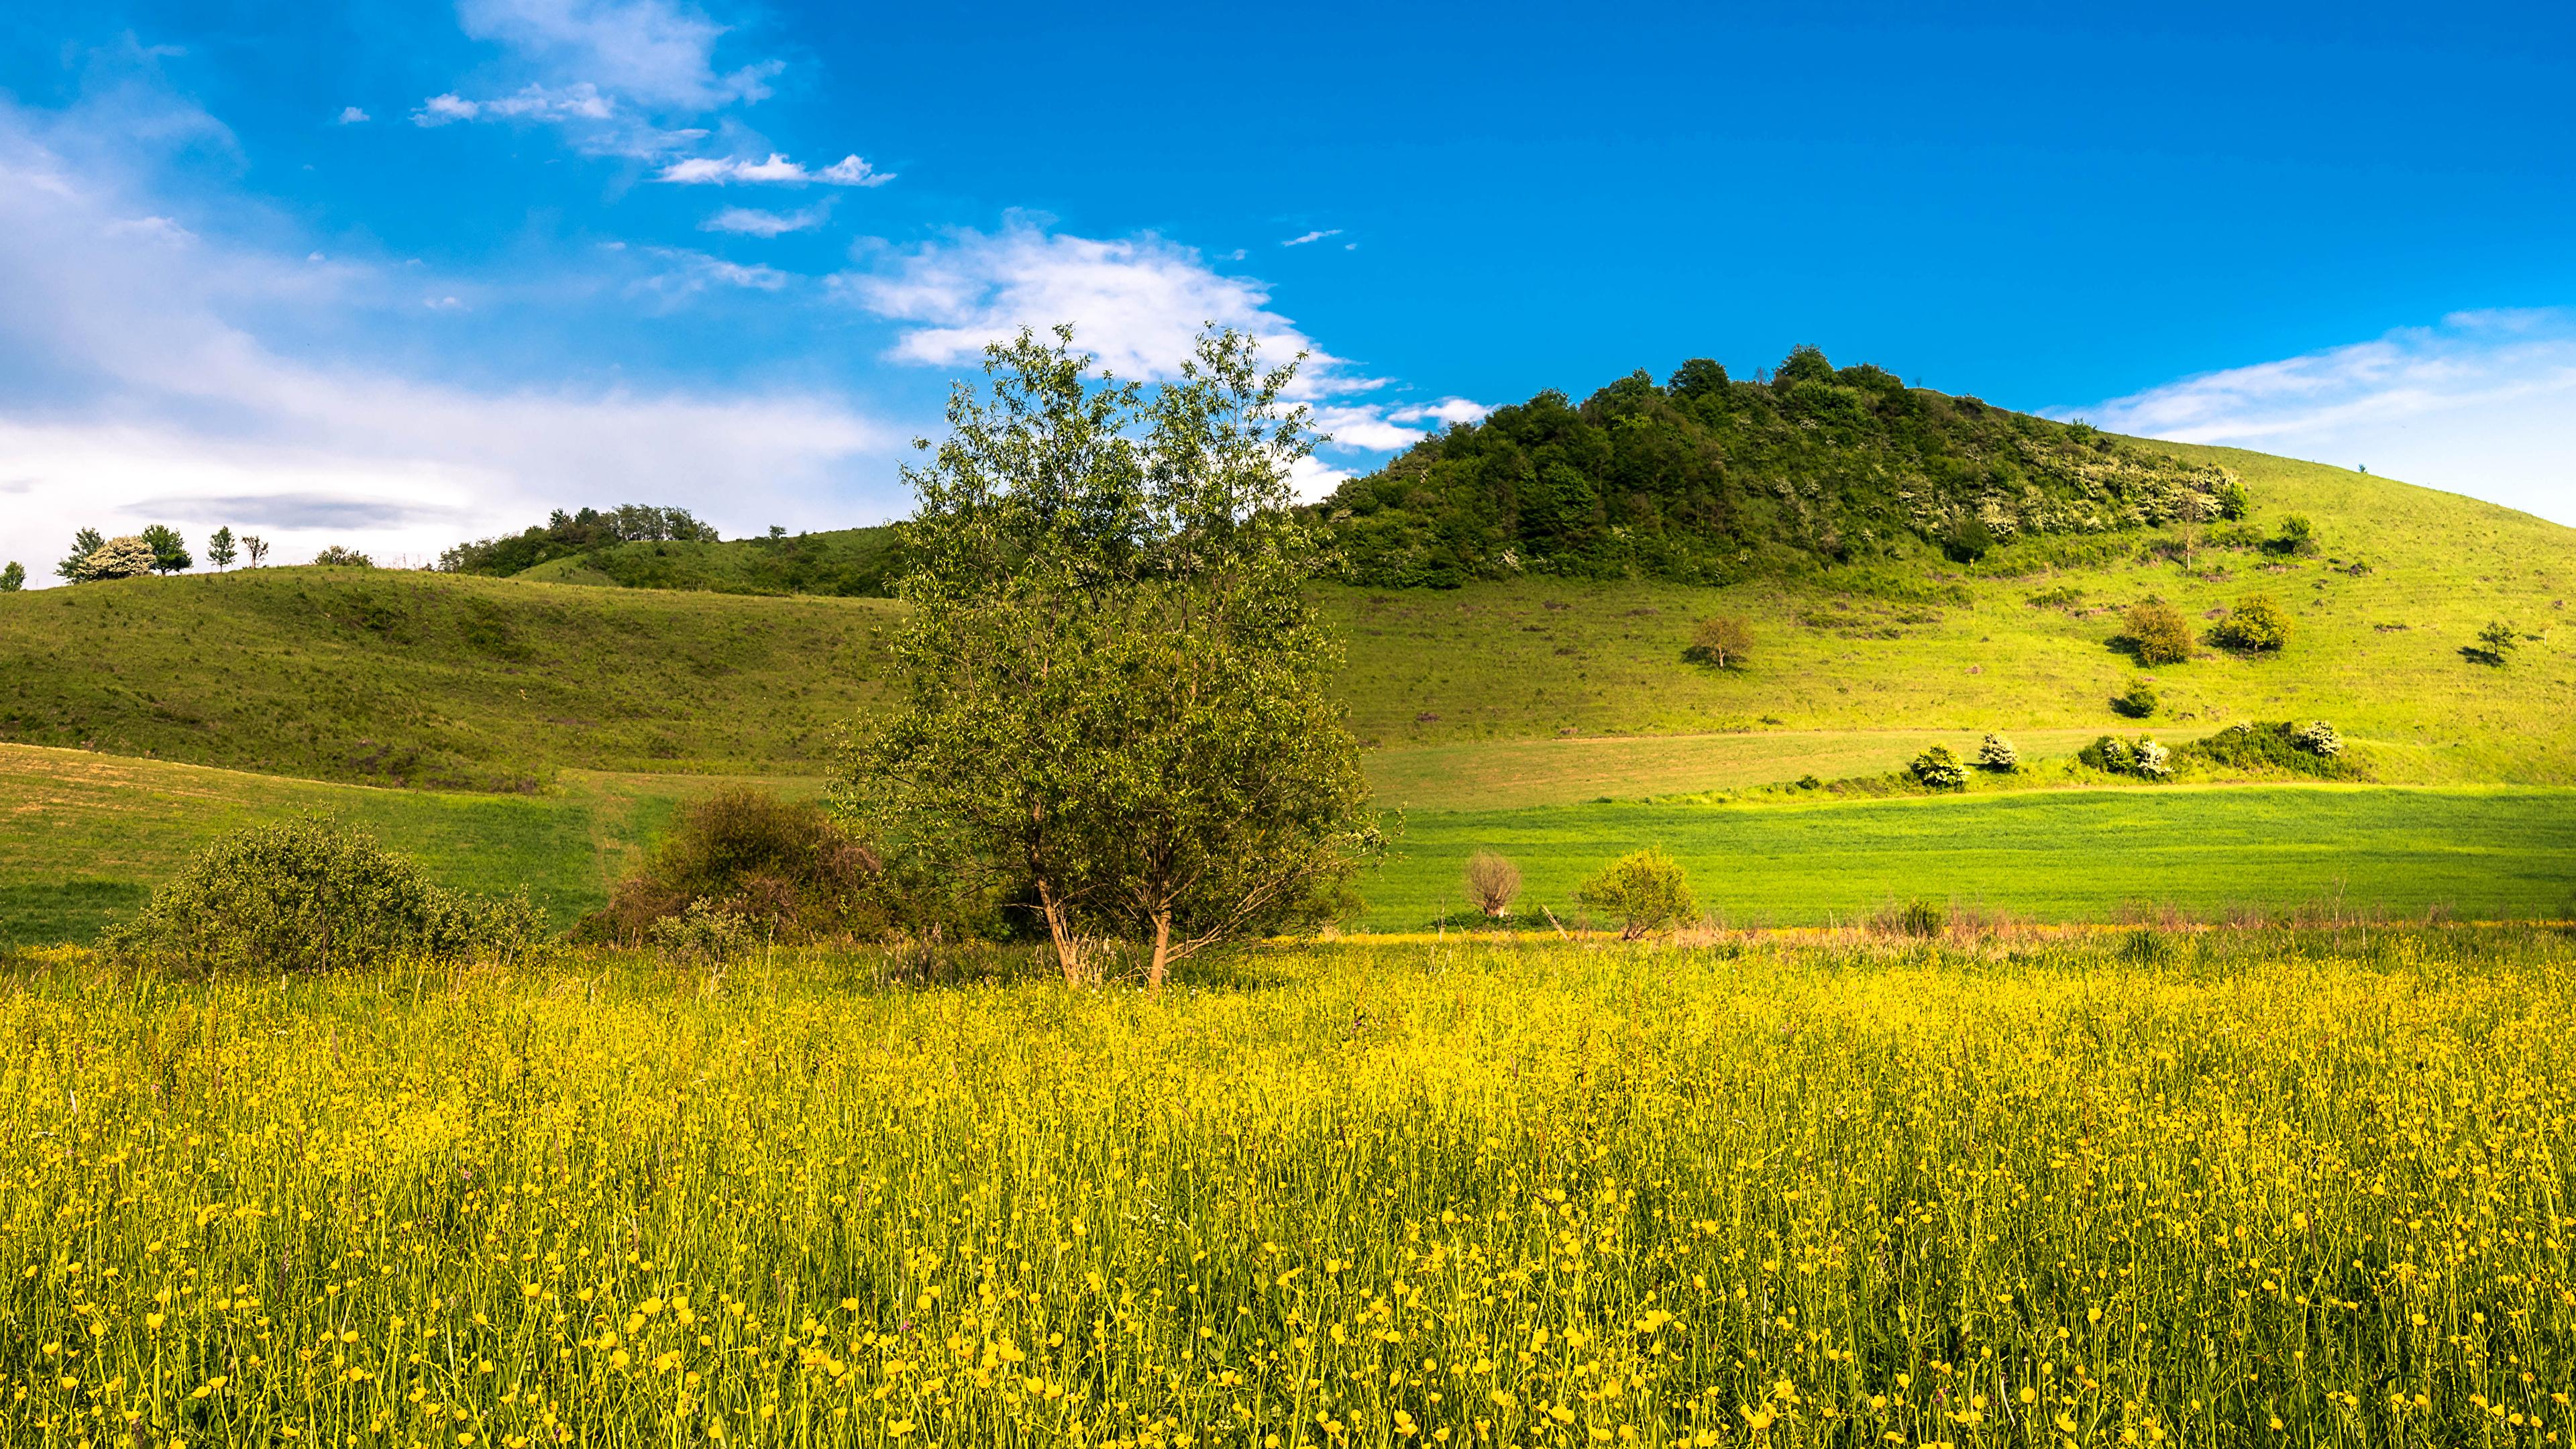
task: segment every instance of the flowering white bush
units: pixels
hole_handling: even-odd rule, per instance
[[[2310,753],[2329,758],[2339,755],[2343,747],[2339,734],[2328,721],[2316,720],[2308,724],[2294,728],[2291,732],[2292,741]]]
[[[2010,773],[2016,770],[2018,765],[2017,751],[2009,741],[1995,734],[1988,733],[1983,738],[1976,755],[1975,763],[1979,768],[2000,773]]]

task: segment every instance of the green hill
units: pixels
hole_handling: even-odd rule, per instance
[[[891,605],[883,601],[578,588],[440,573],[326,568],[284,568],[91,584],[0,596],[0,740],[75,747],[318,779],[476,790],[530,790],[563,768],[815,774],[830,757],[835,730],[876,699]]]
[[[1454,586],[1474,579],[1647,577],[1711,585],[1832,565],[1945,556],[1965,562],[2007,546],[2030,560],[2096,556],[2101,537],[2182,518],[2239,518],[2247,496],[2225,467],[2169,448],[1922,389],[1872,365],[1834,369],[1817,348],[1800,347],[1767,379],[1740,382],[1706,359],[1686,363],[1661,387],[1641,372],[1601,389],[1579,405],[1552,391],[1425,439],[1379,472],[1344,483],[1316,512],[1333,527],[1352,581],[1383,586]]]
[[[1895,769],[1924,731],[2051,731],[2052,744],[2131,724],[2110,711],[2110,698],[2148,675],[2166,704],[2143,728],[2185,738],[2237,719],[2329,718],[2364,744],[2382,781],[2552,783],[2576,780],[2576,638],[2564,606],[2576,589],[2576,531],[2491,505],[2319,465],[2174,445],[2175,455],[2243,478],[2262,533],[2292,512],[2312,518],[2322,551],[2304,559],[2240,547],[2195,547],[2187,567],[2174,525],[2109,536],[2095,558],[2042,564],[2003,548],[1968,566],[1937,558],[1849,565],[1714,588],[1648,580],[1522,578],[1441,590],[1319,586],[1350,642],[1341,688],[1391,799],[1416,806],[1642,795]],[[836,728],[880,698],[891,601],[755,596],[387,571],[277,568],[0,595],[0,738],[315,778],[480,789],[522,789],[564,768],[819,774]],[[2277,658],[2204,649],[2190,662],[2144,670],[2114,647],[2125,605],[2158,596],[2199,622],[2259,591],[2287,606],[2295,635]],[[1682,658],[1694,620],[1718,612],[1747,618],[1756,644],[1743,669],[1709,670]],[[2495,618],[2533,636],[2499,669],[2460,653]]]

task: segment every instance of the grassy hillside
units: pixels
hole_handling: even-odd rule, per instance
[[[747,598],[710,594],[565,588],[447,574],[283,567],[0,595],[0,741],[71,746],[312,778],[485,790],[530,789],[560,768],[814,773],[829,757],[833,729],[875,700],[889,604],[866,600]]]
[[[2181,450],[2246,480],[2263,531],[2293,512],[2313,519],[2324,548],[2315,558],[2202,549],[2189,567],[2154,550],[2180,542],[2170,529],[2113,538],[2107,556],[2079,565],[2001,549],[1977,565],[1871,566],[1721,589],[1642,581],[1521,580],[1445,590],[1321,589],[1351,646],[1340,686],[1392,800],[1419,808],[1671,793],[1893,770],[1931,735],[2001,730],[2044,752],[2127,722],[2108,703],[2145,674],[2166,702],[2145,727],[2168,739],[2195,737],[2231,720],[2325,717],[2370,746],[2381,781],[2576,782],[2575,531],[2491,505],[2364,475],[2229,450]],[[778,598],[393,572],[279,569],[0,595],[0,737],[325,779],[518,789],[564,768],[813,774],[825,768],[833,726],[875,705],[895,604],[867,599]],[[2197,619],[2261,590],[2288,606],[2297,634],[2278,658],[2221,654],[2146,671],[2112,647],[2126,604],[2160,596]],[[1757,647],[1743,670],[1710,671],[1682,659],[1693,620],[1719,612],[1750,619]],[[2459,653],[2495,617],[2538,635],[2498,670]]]
[[[1726,748],[1724,731],[2093,730],[2128,727],[2108,702],[2144,674],[2166,700],[2154,731],[2195,736],[2229,720],[2327,716],[2349,732],[2384,742],[2382,779],[2548,782],[2576,777],[2576,643],[2565,601],[2576,594],[2576,531],[2485,503],[2355,473],[2228,450],[2202,449],[2248,480],[2264,527],[2293,512],[2314,519],[2324,551],[2304,560],[2245,550],[2200,551],[2192,568],[2142,551],[2179,535],[2154,530],[2090,566],[2034,566],[2001,554],[1974,568],[1845,570],[1793,588],[1765,582],[1714,590],[1662,583],[1525,580],[1440,591],[1334,588],[1327,599],[1352,640],[1344,687],[1360,735],[1390,749],[1447,747],[1455,758],[1475,742],[1625,734],[1717,736],[1698,748],[1675,741],[1666,757],[1685,776]],[[2126,605],[2159,596],[2195,619],[2258,591],[2288,606],[2297,632],[2279,657],[2242,658],[2207,648],[2186,664],[2144,669],[2112,646]],[[1693,620],[1717,612],[1750,619],[1758,644],[1746,668],[1718,672],[1683,661]],[[2496,617],[2536,634],[2501,670],[2470,662],[2459,651]],[[1515,750],[1533,770],[1598,749]]]
[[[795,535],[710,542],[693,541],[627,542],[541,563],[512,576],[529,581],[746,594],[888,597],[898,563],[896,530],[886,526]]]

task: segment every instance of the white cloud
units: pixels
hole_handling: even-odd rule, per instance
[[[2397,329],[2373,341],[2192,377],[2085,409],[2058,410],[2060,416],[2080,414],[2113,431],[2185,441],[2227,444],[2335,463],[2509,504],[2564,522],[2576,523],[2576,309],[2457,312],[2435,326]]]
[[[779,213],[741,207],[726,207],[699,224],[702,230],[768,238],[818,227],[827,218],[828,206],[818,206],[790,213]]]
[[[77,527],[127,531],[151,521],[258,527],[290,559],[332,541],[417,557],[580,500],[639,499],[689,506],[720,521],[812,518],[838,492],[852,459],[893,451],[902,439],[829,392],[458,384],[365,354],[336,357],[307,338],[345,335],[353,317],[449,305],[414,269],[312,263],[301,244],[272,252],[217,241],[211,229],[191,238],[95,147],[95,136],[0,101],[0,479],[10,480],[8,506],[0,511],[0,559],[21,558],[43,580]],[[709,279],[760,288],[766,271],[707,260]],[[186,265],[171,264],[171,246],[187,247]]]
[[[704,113],[735,102],[759,101],[771,93],[767,83],[783,66],[768,60],[718,74],[713,55],[726,29],[692,8],[665,0],[461,0],[458,17],[468,36],[505,45],[521,58],[554,74],[576,77],[604,91],[660,111]]]
[[[372,118],[368,112],[355,105],[348,105],[337,115],[336,124],[349,125],[368,123]]]
[[[1336,228],[1325,230],[1312,230],[1302,235],[1282,242],[1282,247],[1298,247],[1343,234],[1342,229]]]
[[[769,292],[781,291],[791,279],[788,273],[765,265],[742,265],[704,253],[683,249],[651,247],[646,252],[671,264],[669,269],[638,281],[637,290],[653,292],[672,299],[701,292],[714,285]]]
[[[976,356],[986,343],[1063,322],[1075,324],[1077,343],[1119,376],[1159,380],[1188,355],[1203,324],[1229,325],[1255,337],[1269,359],[1310,353],[1299,380],[1303,396],[1350,391],[1374,384],[1343,375],[1346,364],[1322,350],[1288,319],[1271,310],[1268,287],[1256,280],[1225,275],[1208,266],[1196,250],[1149,233],[1121,239],[1097,240],[1050,232],[1035,217],[1014,216],[996,233],[956,229],[941,240],[901,249],[862,244],[866,266],[835,279],[842,292],[875,315],[914,325],[900,334],[893,355],[901,360],[944,367]]]
[[[764,160],[754,161],[739,157],[683,159],[666,166],[655,178],[661,182],[681,184],[727,184],[731,183],[800,185],[815,184],[850,187],[876,187],[895,179],[895,174],[879,172],[855,154],[814,172],[778,153],[770,153]]]
[[[1437,422],[1445,424],[1460,424],[1480,421],[1493,410],[1490,406],[1474,402],[1466,398],[1452,396],[1433,403],[1417,404],[1397,408],[1389,413],[1390,418],[1399,422]]]

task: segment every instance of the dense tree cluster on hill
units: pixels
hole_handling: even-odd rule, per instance
[[[1715,361],[1688,361],[1660,386],[1642,372],[1612,383],[1578,405],[1554,390],[1424,441],[1377,473],[1345,483],[1315,510],[1333,529],[1351,580],[1380,586],[1445,585],[1530,572],[1594,577],[1639,575],[1708,583],[1933,548],[1965,561],[2019,540],[2239,516],[2247,506],[2241,485],[2226,469],[2192,464],[2078,423],[2061,423],[1915,387],[1873,365],[1833,368],[1819,349],[1800,347],[1767,380],[1735,381]]]
[[[683,508],[623,505],[606,511],[585,507],[573,513],[555,509],[545,525],[530,527],[515,535],[505,535],[457,545],[443,552],[439,566],[443,571],[497,576],[512,575],[549,560],[633,541],[718,541],[718,532]]]

